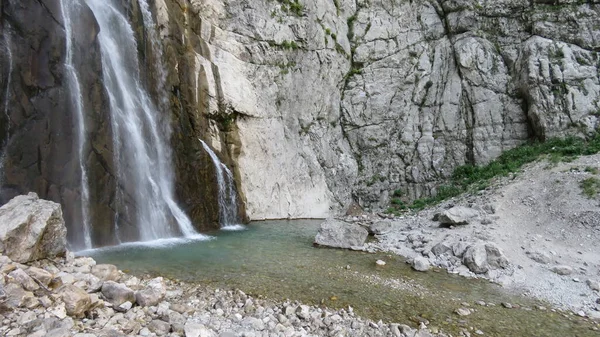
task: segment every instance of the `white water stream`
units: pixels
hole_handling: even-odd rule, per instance
[[[73,63],[74,51],[73,28],[73,18],[80,15],[81,5],[78,1],[70,0],[61,0],[61,10],[64,22],[65,29],[66,51],[65,67],[72,106],[76,115],[78,132],[77,134],[78,150],[78,158],[81,177],[81,199],[82,239],[77,240],[81,242],[72,243],[76,246],[82,243],[85,249],[90,249],[92,245],[89,211],[89,187],[87,169],[85,163],[85,149],[87,144],[84,106],[78,71]]]
[[[237,213],[238,209],[237,201],[237,197],[234,184],[235,183],[232,172],[228,169],[226,165],[221,162],[218,157],[204,141],[200,140],[203,147],[210,157],[214,165],[217,177],[218,189],[219,221],[222,229],[227,230],[235,230],[243,228],[239,226],[239,221]]]
[[[116,169],[120,188],[124,189],[124,194],[133,201],[134,215],[133,223],[137,226],[139,237],[134,239],[146,241],[172,237],[182,234],[187,237],[197,235],[190,220],[174,200],[173,173],[170,148],[167,143],[165,134],[169,128],[167,118],[161,118],[160,113],[168,114],[157,109],[140,79],[140,68],[137,55],[137,44],[132,27],[113,0],[85,0],[99,22],[100,30],[98,37],[101,49],[104,84],[109,95]]]

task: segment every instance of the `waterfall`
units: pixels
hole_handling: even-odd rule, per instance
[[[160,61],[153,64],[158,77],[156,83],[156,90],[159,96],[161,107],[168,107],[169,103],[167,95],[165,93],[167,74],[162,62],[163,58],[163,51],[161,42],[158,37],[156,25],[155,23],[147,0],[139,0],[139,4],[144,24],[145,31],[150,40],[150,44],[152,48],[152,52],[156,59]]]
[[[4,28],[3,34],[6,51],[6,56],[8,57],[9,67],[8,73],[6,77],[7,79],[5,92],[4,99],[4,112],[6,119],[6,137],[3,141],[1,145],[0,164],[0,186],[4,179],[4,168],[6,156],[7,149],[10,138],[10,125],[11,121],[9,112],[10,86],[12,80],[13,62],[13,57],[11,47],[11,40],[7,29]]]
[[[133,223],[136,227],[138,240],[146,241],[182,235],[187,236],[197,235],[190,220],[174,200],[173,171],[171,164],[171,152],[164,135],[169,128],[168,118],[161,118],[158,110],[141,82],[136,41],[134,37],[134,32],[126,17],[117,8],[113,0],[85,0],[95,16],[100,27],[98,38],[101,50],[104,85],[109,97],[116,171],[119,187],[124,190],[122,199],[132,200]]]
[[[203,147],[210,157],[214,165],[217,177],[218,191],[219,221],[222,229],[229,230],[233,230],[242,229],[239,225],[238,212],[237,196],[234,185],[235,183],[232,173],[226,165],[221,162],[217,156],[205,142],[199,139]]]
[[[74,52],[73,29],[72,18],[79,14],[80,4],[72,0],[61,0],[61,10],[65,28],[66,50],[65,66],[68,88],[70,92],[71,104],[74,109],[77,120],[78,135],[78,162],[81,174],[80,180],[81,190],[81,210],[83,230],[83,244],[85,249],[92,248],[92,243],[89,213],[89,188],[87,172],[85,164],[86,130],[84,111],[84,106],[78,71],[73,62]]]

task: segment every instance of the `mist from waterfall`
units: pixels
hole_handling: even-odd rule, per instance
[[[98,39],[101,51],[104,83],[109,98],[113,139],[113,148],[118,184],[118,189],[122,189],[119,203],[131,210],[129,222],[137,228],[137,237],[120,237],[125,241],[141,240],[146,241],[183,235],[187,237],[197,235],[189,218],[177,204],[174,198],[174,177],[172,165],[171,151],[167,141],[169,130],[169,115],[167,111],[161,113],[152,100],[140,77],[137,44],[133,30],[126,16],[119,10],[120,6],[113,0],[86,0],[100,27]],[[117,231],[123,232],[119,217],[116,218]],[[153,24],[145,18],[145,24]]]
[[[222,163],[214,152],[204,141],[199,140],[205,150],[209,155],[214,165],[217,177],[218,190],[219,222],[223,230],[236,230],[244,228],[239,225],[238,211],[237,194],[235,188],[235,181],[232,173],[226,165]]]
[[[82,232],[80,242],[71,243],[76,247],[83,245],[83,248],[88,249],[92,247],[92,242],[89,211],[89,187],[87,169],[85,165],[85,149],[87,144],[83,97],[79,79],[79,74],[73,62],[74,54],[73,25],[72,20],[75,16],[80,15],[81,5],[78,1],[68,0],[61,0],[61,10],[65,29],[66,49],[65,66],[68,88],[70,92],[71,104],[75,111],[77,129],[78,161],[80,172],[81,210]]]

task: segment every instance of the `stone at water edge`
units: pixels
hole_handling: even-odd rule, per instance
[[[66,234],[67,230],[62,215],[62,210],[60,204],[40,199],[34,192],[27,195],[17,196],[0,208],[0,252],[6,255],[16,262],[24,263],[45,258],[52,258],[58,256],[64,256],[66,252]]]
[[[354,224],[332,219],[327,219],[321,226],[315,238],[315,245],[320,246],[324,246],[336,248],[342,248],[349,249],[353,247],[358,247],[363,246],[368,236],[368,231],[360,225]]]
[[[113,265],[109,264],[100,264],[92,266],[91,273],[103,281],[119,281],[120,275],[117,267]]]
[[[470,208],[461,206],[457,206],[450,209],[446,210],[441,213],[436,215],[436,219],[443,225],[465,225],[469,223],[473,219],[479,216],[479,212],[477,210]]]
[[[423,272],[428,271],[431,267],[431,265],[428,259],[422,256],[418,256],[413,259],[413,260],[411,264],[412,268],[417,271]]]

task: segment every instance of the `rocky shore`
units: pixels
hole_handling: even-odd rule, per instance
[[[112,265],[98,264],[89,257],[75,257],[68,252],[66,258],[45,259],[25,264],[13,262],[6,256],[0,256],[0,322],[0,336],[69,336],[82,337],[105,336],[192,336],[196,337],[279,336],[435,336],[426,329],[416,330],[404,325],[370,321],[356,316],[351,307],[344,310],[332,310],[289,301],[278,302],[252,297],[241,291],[222,290],[160,278],[141,279],[122,272]]]
[[[371,321],[356,316],[351,308],[336,310],[289,301],[279,302],[252,297],[239,290],[223,290],[156,277],[139,278],[120,271],[112,264],[98,264],[91,257],[77,257],[66,249],[66,230],[59,204],[39,199],[35,194],[16,197],[0,209],[0,336],[51,337],[142,336],[232,337],[237,336],[255,337],[264,336],[444,336],[430,333],[427,328],[414,329],[406,325]]]
[[[354,214],[331,222],[327,227],[337,224],[337,240],[322,240],[323,235],[317,236],[317,242],[324,246],[345,247],[358,250],[391,252],[405,257],[415,270],[425,272],[433,268],[442,268],[451,273],[470,278],[484,278],[524,295],[548,302],[557,308],[570,311],[576,315],[600,321],[600,251],[596,248],[600,236],[600,214],[598,193],[592,196],[586,195],[582,189],[582,181],[596,178],[600,162],[599,154],[580,158],[570,162],[552,163],[541,161],[526,167],[521,174],[496,180],[487,189],[455,198],[430,209],[398,216],[381,213]],[[366,241],[362,239],[368,231],[376,240]],[[344,244],[344,240],[349,240],[350,246]]]

